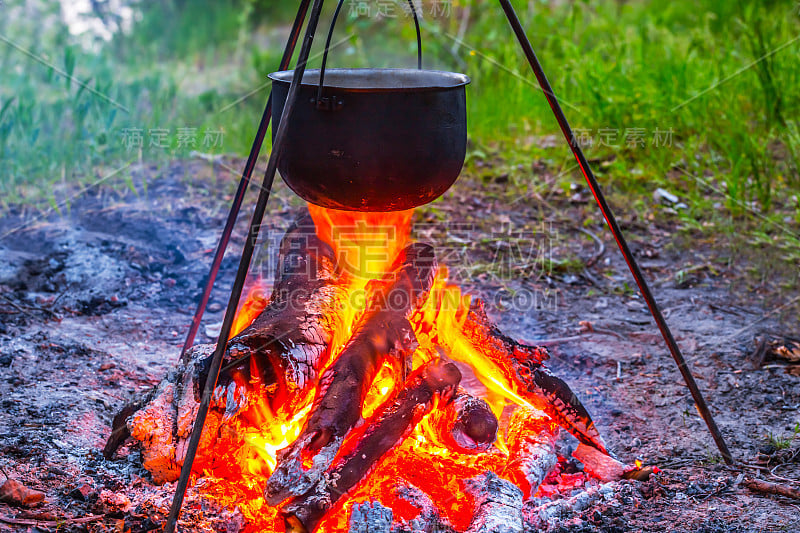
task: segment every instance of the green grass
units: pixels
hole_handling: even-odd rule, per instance
[[[778,435],[772,434],[771,432],[767,434],[767,443],[777,450],[789,449],[791,447],[796,434],[790,437],[785,437]]]
[[[657,185],[677,193],[688,206],[678,216],[688,229],[703,229],[710,219],[721,230],[735,234],[742,220],[752,220],[764,239],[774,244],[776,235],[791,259],[800,253],[797,231],[800,220],[798,157],[800,153],[800,46],[797,2],[789,1],[676,0],[672,2],[588,0],[564,2],[514,2],[573,128],[595,143],[585,148],[604,185],[639,210],[649,210],[649,194]],[[130,161],[186,157],[191,150],[247,154],[266,96],[265,73],[276,68],[294,4],[247,0],[234,4],[201,0],[165,0],[147,3],[130,33],[88,50],[56,23],[43,33],[35,21],[0,19],[0,35],[44,60],[35,60],[5,42],[0,42],[0,158],[3,170],[0,193],[4,205],[53,201],[53,191],[73,183],[88,182]],[[427,67],[466,71],[474,80],[468,94],[471,147],[466,170],[474,174],[480,162],[501,161],[501,171],[509,174],[508,195],[519,195],[542,185],[530,170],[531,159],[542,159],[559,171],[573,165],[563,140],[542,142],[560,133],[497,3],[482,0],[454,0],[449,16],[424,18],[424,48]],[[409,18],[379,20],[346,14],[335,39],[352,36],[331,54],[331,66],[413,66],[416,43]],[[566,191],[580,177],[574,171],[561,173],[555,186]],[[453,47],[466,6],[471,10],[462,46]],[[205,132],[225,131],[221,146],[209,146]],[[152,131],[168,130],[162,146],[151,146]],[[130,137],[139,131],[144,146],[130,146]],[[323,39],[318,37],[313,53],[318,53]],[[320,36],[327,28],[327,17],[321,24]],[[195,147],[180,141],[191,136]],[[231,105],[258,87],[250,97]]]

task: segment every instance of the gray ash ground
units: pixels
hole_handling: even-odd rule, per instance
[[[589,205],[550,198],[546,208],[534,196],[509,206],[498,192],[503,185],[462,179],[444,198],[416,215],[416,237],[438,246],[442,260],[455,270],[463,289],[491,301],[490,313],[507,333],[528,341],[566,339],[552,347],[551,370],[568,381],[592,413],[612,450],[628,463],[637,458],[660,467],[663,473],[644,483],[624,482],[618,494],[553,527],[558,531],[800,531],[799,502],[754,494],[738,484],[743,474],[789,485],[800,476],[799,439],[792,439],[800,417],[800,380],[782,360],[752,364],[757,339],[798,335],[796,317],[776,306],[774,296],[743,289],[741,268],[708,243],[673,245],[671,221],[658,224],[622,219],[656,294],[735,457],[756,467],[731,470],[720,458],[641,299],[627,287],[633,283],[619,254]],[[143,531],[159,528],[173,488],[153,486],[135,451],[126,448],[115,461],[105,461],[100,453],[116,411],[136,393],[152,387],[175,362],[210,263],[236,177],[204,162],[177,162],[162,168],[143,166],[132,172],[136,191],[99,186],[72,198],[68,210],[43,215],[17,210],[0,219],[0,465],[4,474],[46,494],[44,503],[28,509],[0,503],[0,530]],[[242,215],[204,323],[220,322],[250,211]],[[265,222],[278,236],[303,205],[279,184]],[[202,527],[234,531],[241,517],[190,497],[186,516],[203,515]],[[516,252],[525,241],[547,248],[547,264]],[[604,243],[605,252],[598,257],[599,242],[579,229],[587,229]],[[265,275],[269,279],[268,251],[262,251]]]

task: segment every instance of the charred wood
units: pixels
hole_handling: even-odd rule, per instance
[[[465,481],[465,489],[474,497],[476,506],[473,519],[466,533],[523,533],[522,511],[523,503],[523,493],[517,486],[490,471]]]
[[[322,518],[333,505],[355,487],[361,480],[365,479],[383,455],[404,439],[420,420],[433,407],[434,399],[438,397],[441,405],[451,401],[462,376],[454,364],[435,361],[414,372],[408,379],[403,388],[392,401],[382,406],[350,452],[336,461],[324,474],[315,486],[304,495],[289,500],[282,510],[288,532],[313,532]]]
[[[195,346],[187,352],[187,359],[170,372],[162,381],[139,402],[132,404],[135,408],[125,407],[115,419],[115,423],[123,423],[125,431],[141,445],[143,465],[151,474],[156,483],[173,482],[179,474],[185,453],[184,449],[192,431],[198,405],[194,395],[194,386],[198,363],[215,349],[213,344]],[[221,416],[213,414],[208,418],[203,434],[204,444],[211,444],[219,426]],[[117,430],[113,430],[103,453],[109,452],[109,457],[117,449],[113,446],[121,443]]]
[[[589,413],[566,383],[546,369],[542,364],[549,356],[547,350],[542,347],[525,346],[510,339],[504,335],[492,324],[485,311],[483,301],[475,299],[471,306],[463,328],[464,333],[474,348],[490,361],[518,386],[516,392],[534,407],[544,412],[583,443],[595,448],[604,454],[608,454],[605,444]]]
[[[514,412],[510,421],[507,433],[507,441],[510,454],[507,472],[512,480],[523,490],[527,498],[533,497],[541,484],[556,465],[558,461],[558,455],[556,449],[556,443],[559,433],[559,428],[549,419],[529,409],[517,408]]]
[[[446,518],[442,517],[435,503],[426,494],[416,487],[402,484],[397,487],[395,493],[398,499],[406,502],[420,510],[419,516],[411,520],[396,520],[392,509],[384,506],[379,501],[368,501],[352,504],[349,525],[349,533],[454,533],[455,531],[449,523]]]
[[[142,397],[124,406],[114,417],[112,421],[112,430],[103,449],[103,456],[107,459],[111,459],[119,447],[123,445],[127,439],[131,438],[131,433],[128,427],[127,422],[128,418],[140,410],[152,400],[157,388],[154,388]]]
[[[340,315],[338,305],[345,296],[345,287],[340,284],[333,250],[316,236],[313,222],[308,214],[293,224],[282,239],[273,292],[267,306],[251,325],[229,341],[215,395],[216,404],[226,406],[226,417],[231,417],[246,409],[251,398],[267,399],[274,410],[288,399],[298,398],[318,381],[319,373],[329,352],[329,344]],[[202,384],[208,372],[209,359],[204,362],[197,384]]]
[[[572,455],[584,465],[584,471],[604,482],[613,481],[622,479],[626,469],[625,465],[619,461],[608,455],[601,453],[594,448],[583,443],[580,443],[575,451]]]
[[[268,481],[265,496],[270,505],[276,505],[290,497],[304,494],[314,486],[331,463],[346,435],[360,420],[361,408],[370,385],[380,367],[386,359],[394,359],[402,368],[418,345],[408,318],[427,298],[436,270],[435,256],[431,247],[423,244],[413,244],[404,250],[395,269],[383,279],[385,283],[376,290],[354,333],[334,363],[322,375],[310,416],[297,440],[279,453],[278,465]],[[303,461],[310,458],[313,464],[307,468]]]
[[[13,506],[32,507],[42,502],[45,498],[45,494],[40,491],[31,489],[14,479],[6,478],[0,486],[0,502],[6,503]]]
[[[497,440],[498,424],[497,418],[486,401],[471,395],[464,388],[460,388],[452,403],[432,414],[432,425],[441,433],[439,437],[446,447],[464,453],[477,453],[487,451]]]
[[[798,500],[800,500],[800,490],[786,485],[778,484],[756,479],[748,479],[743,482],[743,485],[753,492],[781,496]]]
[[[336,307],[345,290],[339,284],[332,250],[315,236],[312,220],[306,215],[294,223],[282,240],[275,286],[270,302],[251,326],[229,341],[223,368],[206,425],[201,451],[211,442],[222,421],[245,411],[253,396],[273,402],[285,401],[289,394],[296,398],[316,382],[337,318]],[[145,466],[157,482],[173,481],[180,469],[187,442],[192,430],[199,402],[199,391],[205,378],[215,345],[197,345],[187,352],[178,367],[169,373],[160,384],[141,398],[124,407],[114,419],[111,433],[103,453],[109,459],[130,435],[142,445]],[[247,412],[247,416],[259,416],[257,412]]]

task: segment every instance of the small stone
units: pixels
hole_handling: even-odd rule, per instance
[[[666,190],[661,188],[657,188],[653,193],[653,197],[654,201],[661,203],[668,204],[675,204],[679,202],[679,198],[675,195]]]
[[[210,339],[215,339],[219,336],[222,326],[222,322],[217,322],[219,323],[210,324],[205,327],[205,332],[206,336]]]
[[[7,479],[0,487],[0,501],[4,502],[10,505],[26,507],[32,507],[44,500],[45,494],[39,491],[30,489],[15,480]]]
[[[71,491],[69,492],[69,496],[78,501],[85,502],[90,500],[95,494],[93,487],[88,484],[82,484],[77,486]]]
[[[115,364],[113,363],[105,363],[100,366],[99,371],[106,371],[115,368]]]

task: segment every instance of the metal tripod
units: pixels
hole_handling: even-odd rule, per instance
[[[324,0],[314,0],[302,45],[279,126],[275,134],[272,150],[254,211],[208,375],[165,529],[167,533],[174,533],[212,396],[219,374],[225,349],[245,282],[276,172],[277,164],[286,135],[286,129],[297,100],[299,81],[303,76]],[[566,140],[584,176],[671,354],[677,365],[701,415],[726,463],[733,464],[733,458],[660,309],[631,251],[591,169],[576,139],[517,15],[509,0],[498,0],[550,106]],[[182,355],[193,344],[233,228],[271,119],[272,99],[270,95],[217,249],[203,293],[183,348]],[[302,0],[281,63],[281,70],[287,69],[311,0]]]

